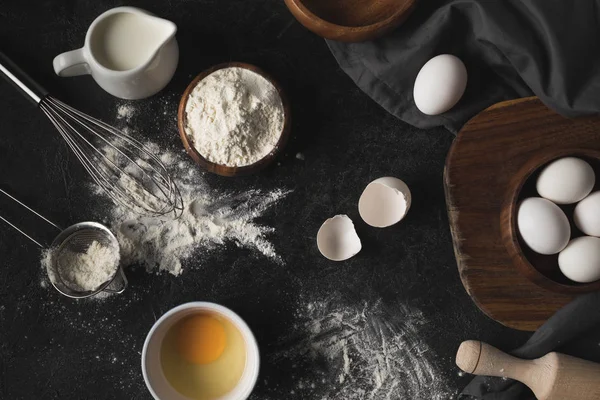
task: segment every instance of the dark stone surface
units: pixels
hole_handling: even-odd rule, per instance
[[[402,303],[421,310],[429,321],[422,338],[432,350],[428,355],[454,390],[462,388],[469,377],[460,377],[452,359],[460,341],[476,337],[508,350],[521,342],[527,335],[504,328],[483,315],[471,301],[460,283],[454,259],[443,194],[442,177],[444,158],[454,136],[442,129],[420,131],[396,120],[363,94],[337,66],[324,41],[307,31],[295,21],[281,0],[175,1],[130,2],[173,21],[179,26],[180,66],[172,83],[156,97],[141,102],[144,112],[132,121],[146,136],[178,150],[181,145],[173,122],[179,95],[193,76],[214,63],[236,60],[255,63],[274,75],[286,89],[293,104],[293,137],[278,165],[252,177],[234,179],[206,176],[210,186],[224,190],[286,187],[294,191],[261,220],[277,230],[270,238],[286,262],[282,267],[230,243],[225,251],[215,251],[201,260],[188,260],[184,276],[150,275],[140,270],[128,271],[131,286],[124,294],[101,301],[72,301],[39,284],[45,276],[39,265],[40,250],[6,226],[0,223],[0,398],[13,399],[149,399],[140,371],[140,354],[145,335],[157,317],[175,305],[198,299],[222,303],[240,314],[253,329],[260,345],[263,361],[259,383],[252,398],[321,398],[307,393],[290,394],[296,380],[312,374],[310,366],[300,371],[285,363],[270,362],[283,336],[293,334],[294,318],[300,299],[339,294],[350,304],[381,299],[391,312]],[[0,185],[62,225],[95,218],[98,214],[81,167],[46,118],[9,85],[0,81]],[[51,60],[58,53],[82,46],[86,28],[97,15],[121,2],[34,1],[4,1],[0,8],[0,48],[62,100],[114,124],[117,100],[101,90],[90,77],[62,79],[53,75]],[[413,207],[405,221],[392,228],[380,230],[368,227],[358,217],[357,200],[366,183],[386,174],[403,178],[413,190]],[[354,220],[365,247],[358,256],[344,263],[329,262],[317,252],[315,234],[324,219],[345,212]],[[23,226],[42,240],[48,240],[55,233],[1,198],[0,213]],[[297,151],[305,154],[305,162],[294,158]],[[165,108],[170,111],[165,118],[156,117]]]

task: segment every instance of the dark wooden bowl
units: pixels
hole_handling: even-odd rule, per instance
[[[524,242],[517,230],[517,210],[521,200],[530,197],[539,197],[536,188],[536,181],[543,167],[555,159],[569,156],[573,156],[583,159],[589,163],[595,171],[596,177],[600,177],[600,151],[581,149],[563,149],[542,152],[525,163],[519,172],[510,182],[508,195],[502,206],[500,226],[504,244],[513,262],[521,273],[534,283],[548,290],[564,294],[577,294],[600,290],[600,280],[589,283],[579,283],[571,281],[561,273],[558,264],[558,254],[552,255],[543,255],[533,252]],[[571,225],[572,238],[584,235],[576,227],[571,219],[576,204],[570,205],[558,205],[568,217]],[[598,190],[599,185],[596,183],[594,190]]]
[[[250,64],[239,62],[230,62],[217,65],[210,68],[199,74],[188,86],[184,92],[180,101],[178,111],[178,126],[181,139],[187,152],[195,162],[208,171],[223,176],[236,176],[249,175],[263,169],[273,162],[281,150],[287,142],[290,135],[291,125],[291,115],[289,102],[281,86],[269,75],[260,68]],[[232,67],[243,68],[254,72],[260,75],[266,79],[276,88],[282,101],[284,113],[284,123],[281,135],[277,144],[271,152],[257,162],[246,166],[236,167],[227,166],[214,163],[208,160],[200,154],[190,142],[185,130],[185,124],[186,118],[185,111],[188,99],[191,92],[201,80],[217,70]]]
[[[286,5],[298,21],[308,29],[320,36],[329,39],[346,42],[358,42],[373,39],[387,33],[401,24],[408,16],[413,9],[417,0],[285,0]]]

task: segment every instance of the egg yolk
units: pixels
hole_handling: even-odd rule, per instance
[[[179,329],[178,349],[181,356],[189,362],[197,364],[208,364],[217,360],[223,352],[226,346],[226,334],[223,324],[214,317],[206,315],[197,315],[188,317],[181,322]]]

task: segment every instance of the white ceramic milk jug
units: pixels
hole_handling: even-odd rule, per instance
[[[140,99],[148,97],[163,89],[170,81],[177,67],[179,55],[178,45],[175,36],[177,28],[174,23],[157,17],[144,10],[132,7],[119,7],[107,11],[95,19],[89,28],[82,48],[58,55],[53,62],[55,73],[62,77],[90,74],[103,89],[114,96],[125,99]]]

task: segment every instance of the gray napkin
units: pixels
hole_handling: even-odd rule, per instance
[[[374,41],[350,44],[331,41],[327,42],[338,63],[359,87],[389,112],[406,122],[420,128],[429,128],[442,125],[456,133],[466,121],[485,108],[499,101],[528,96],[535,94],[549,107],[566,116],[600,113],[600,0],[578,0],[574,2],[561,0],[510,0],[494,1],[472,0],[425,0],[419,2],[414,12],[403,25],[389,35]],[[451,110],[439,116],[427,116],[418,111],[413,102],[413,84],[420,69],[430,58],[443,53],[454,54],[466,64],[469,77],[466,91],[460,102]]]

